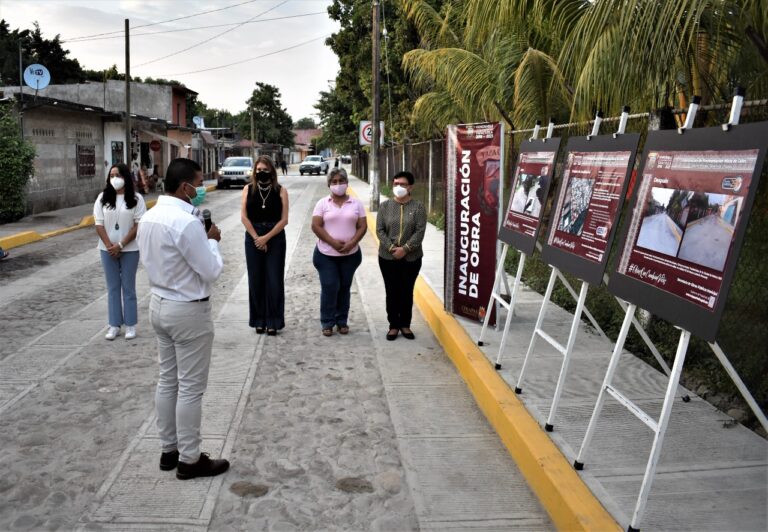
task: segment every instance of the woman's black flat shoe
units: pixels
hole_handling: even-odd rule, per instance
[[[277,331],[274,329],[267,329],[267,335],[274,336],[278,335],[277,334]]]
[[[392,330],[386,334],[386,339],[389,341],[393,341],[397,338],[399,331],[400,330],[393,329],[394,331],[394,333],[391,332]]]
[[[403,335],[406,339],[413,340],[415,339],[415,336],[412,331],[406,332],[406,331],[401,329],[401,331]]]
[[[265,332],[265,328],[261,327],[256,327],[255,330],[256,334],[264,334]]]

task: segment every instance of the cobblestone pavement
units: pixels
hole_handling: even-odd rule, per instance
[[[157,371],[154,339],[147,321],[148,284],[141,269],[137,280],[140,302],[137,340],[105,342],[106,296],[92,229],[84,229],[14,250],[13,262],[1,263],[0,378],[0,529],[270,530],[552,529],[549,521],[420,316],[413,318],[417,341],[384,342],[383,284],[376,263],[376,246],[369,236],[363,242],[364,261],[355,278],[349,336],[321,337],[319,323],[319,283],[310,259],[315,240],[308,226],[313,204],[327,192],[323,176],[285,179],[291,200],[286,279],[286,329],[276,337],[256,336],[247,326],[247,284],[239,210],[240,191],[218,191],[206,201],[222,231],[225,268],[212,293],[216,330],[209,387],[204,399],[203,450],[231,458],[231,471],[216,478],[181,482],[157,469],[159,445],[154,427],[153,394]]]

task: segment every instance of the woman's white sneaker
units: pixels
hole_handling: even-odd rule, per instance
[[[126,340],[130,340],[136,338],[136,327],[134,326],[127,326],[126,329],[125,338]]]
[[[120,331],[120,327],[116,327],[110,326],[107,331],[106,336],[105,334],[105,339],[110,340],[110,341],[115,339],[118,335]]]

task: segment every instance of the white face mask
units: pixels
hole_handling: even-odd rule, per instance
[[[342,184],[338,184],[330,185],[330,189],[333,194],[337,196],[345,196],[348,185],[344,183],[340,183]]]
[[[394,194],[397,198],[401,198],[405,197],[408,193],[408,189],[405,187],[399,185],[395,185],[393,188],[393,192]]]
[[[121,177],[111,177],[110,179],[110,183],[112,186],[116,191],[121,189],[124,187],[125,183],[124,179]]]

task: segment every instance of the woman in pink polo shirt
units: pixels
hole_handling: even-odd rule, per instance
[[[350,300],[350,290],[355,270],[361,265],[362,257],[358,244],[367,230],[365,210],[362,202],[347,195],[348,179],[346,171],[341,168],[334,168],[328,175],[327,182],[331,193],[317,202],[313,212],[312,229],[319,239],[313,256],[313,263],[319,274],[321,290],[320,318],[323,336],[331,336],[335,325],[340,334],[349,334],[348,319]]]

